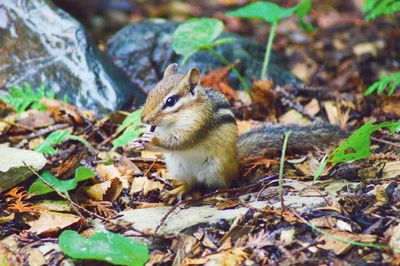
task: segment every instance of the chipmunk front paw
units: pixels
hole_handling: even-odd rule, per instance
[[[151,150],[151,148],[155,146],[157,142],[156,140],[156,136],[154,132],[145,132],[142,136],[137,138],[128,144],[128,146],[130,149],[139,150]]]

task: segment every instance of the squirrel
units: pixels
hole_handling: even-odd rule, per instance
[[[291,130],[292,132],[288,142],[288,152],[309,150],[316,146],[325,146],[337,142],[343,135],[337,126],[326,124],[315,124],[303,127],[296,125],[274,125],[253,129],[238,136],[238,129],[234,115],[230,108],[230,104],[223,94],[210,88],[205,88],[200,85],[200,71],[196,68],[192,68],[184,75],[177,72],[177,64],[171,64],[166,68],[163,77],[149,93],[145,102],[141,116],[142,122],[151,126],[150,130],[130,143],[130,148],[137,150],[146,150],[164,153],[167,169],[173,177],[184,182],[186,191],[195,185],[201,184],[214,188],[224,188],[229,187],[233,180],[237,177],[240,163],[244,158],[252,156],[262,156],[266,154],[277,153],[281,150],[285,132]]]

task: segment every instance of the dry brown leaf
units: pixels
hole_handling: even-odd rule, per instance
[[[16,113],[8,113],[6,117],[2,118],[0,116],[0,135],[2,135],[6,133],[11,126],[11,125],[15,123],[16,119]],[[3,121],[5,122],[2,122]]]
[[[96,170],[99,175],[104,181],[108,181],[112,180],[116,178],[120,180],[123,188],[129,188],[129,180],[131,179],[131,175],[129,172],[128,175],[123,175],[120,170],[120,169],[113,165],[108,165],[100,164],[96,166]]]
[[[304,110],[305,112],[311,116],[315,116],[320,112],[320,108],[319,103],[314,97],[310,102],[305,105]]]
[[[131,161],[126,157],[125,156],[121,156],[118,161],[117,160],[116,166],[119,170],[124,176],[131,176],[135,175],[136,176],[141,174],[142,173],[140,169]]]
[[[173,262],[173,265],[182,265],[185,260],[188,256],[192,256],[196,255],[194,251],[198,245],[198,240],[194,237],[190,235],[183,234],[179,234],[177,238],[172,242],[171,249],[175,251],[176,255]]]
[[[93,185],[84,189],[83,189],[88,195],[90,197],[93,199],[100,201],[108,201],[112,202],[119,196],[123,189],[121,181],[118,178],[114,178],[114,179]]]
[[[161,190],[164,188],[164,184],[161,183],[161,182],[149,179],[146,177],[137,177],[133,179],[130,192],[131,195],[135,193],[143,191],[143,194],[146,195],[151,191],[155,189],[157,189]]]
[[[291,72],[297,77],[301,80],[305,82],[308,82],[318,69],[318,66],[315,61],[311,60],[309,57],[305,57],[302,62],[298,62],[291,68]]]
[[[78,111],[77,108],[67,103],[54,99],[42,98],[41,103],[45,105],[46,109],[47,110],[51,112],[53,117],[58,121],[63,122],[71,122],[71,118],[75,123],[80,124],[82,124],[84,121],[82,117],[83,116],[91,120],[95,117],[94,116],[93,112],[87,111]]]
[[[396,115],[396,116],[400,116],[400,95],[392,95],[389,97],[385,97],[379,98],[381,102],[380,105],[382,106],[383,112],[388,113],[392,113]]]
[[[273,113],[274,116],[275,112],[274,111],[275,95],[273,91],[273,84],[272,80],[255,80],[253,83],[252,91],[253,101],[254,104],[258,104],[266,108],[270,109]]]
[[[327,114],[328,119],[331,125],[332,124],[339,124],[338,110],[336,106],[335,102],[331,101],[327,101],[323,103],[325,110]]]
[[[56,122],[55,121],[51,116],[51,112],[47,111],[46,112],[35,110],[29,110],[25,112],[21,115],[21,117],[16,121],[20,124],[27,127],[32,128],[40,128],[47,127],[52,125]]]
[[[390,226],[388,230],[385,233],[385,239],[386,237],[389,241],[389,245],[400,259],[400,223],[398,223]]]
[[[247,259],[249,255],[244,248],[231,248],[229,249],[220,251],[218,253],[203,257],[196,259],[187,259],[185,260],[183,265],[199,265],[207,263],[209,265],[232,266],[240,265]]]
[[[291,124],[296,124],[303,125],[310,124],[311,121],[307,118],[297,111],[293,109],[290,110],[279,117],[278,119],[280,123]]]
[[[96,213],[104,217],[114,217],[117,213],[116,211],[112,209],[113,206],[111,202],[109,201],[101,201],[89,200],[84,203],[85,208],[92,210]]]
[[[246,120],[238,120],[236,121],[238,128],[238,130],[239,134],[243,134],[245,132],[250,131],[248,130],[252,129],[254,123],[252,121]]]
[[[227,67],[223,67],[217,68],[211,71],[206,75],[202,77],[201,82],[201,84],[205,87],[209,88],[213,88],[221,92],[230,100],[237,101],[237,97],[236,92],[228,83],[227,76],[231,70],[229,66],[225,66]]]
[[[310,223],[317,227],[330,228],[335,228],[337,223],[337,219],[335,217],[329,216],[321,216],[323,217],[313,218],[310,222]]]
[[[377,185],[375,188],[375,195],[377,202],[384,203],[388,203],[389,199],[387,194],[386,191],[385,187],[381,185]]]
[[[16,266],[23,265],[23,264],[19,255],[18,257],[17,254],[12,251],[9,247],[5,245],[0,243],[0,263],[2,263],[2,265],[11,266]]]
[[[336,240],[331,237],[327,235],[320,235],[315,241],[325,243],[317,245],[320,248],[334,252],[337,256],[345,253],[350,250],[353,245],[350,243],[345,243],[342,241]],[[324,230],[330,234],[347,241],[354,241],[366,243],[374,243],[377,239],[376,235],[359,234],[351,233],[334,229]]]
[[[71,214],[62,213],[49,211],[42,211],[38,219],[26,223],[32,227],[27,231],[35,233],[39,235],[48,237],[56,235],[59,231],[67,227],[80,225],[83,223],[84,219],[81,217]]]

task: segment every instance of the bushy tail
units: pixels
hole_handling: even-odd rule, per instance
[[[341,131],[338,126],[321,123],[317,123],[309,126],[290,125],[284,124],[273,125],[273,124],[251,130],[239,136],[238,141],[238,148],[239,160],[247,157],[266,156],[264,155],[273,156],[280,154],[283,144],[285,132],[290,130],[291,134],[288,141],[287,150],[287,154],[303,153],[315,147],[323,148],[328,146],[338,144],[339,141],[347,135],[346,131]]]

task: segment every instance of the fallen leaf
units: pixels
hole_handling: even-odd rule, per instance
[[[378,48],[376,44],[372,42],[364,42],[366,43],[361,43],[357,44],[352,47],[352,50],[355,55],[359,57],[365,54],[371,54],[375,57],[378,53]]]
[[[46,210],[41,212],[39,218],[36,220],[26,222],[31,228],[27,231],[35,233],[42,236],[48,237],[56,235],[59,231],[67,227],[74,226],[78,226],[83,224],[84,218],[71,214],[61,213],[59,212],[47,211]]]
[[[228,66],[224,67],[222,67],[211,70],[208,74],[202,77],[201,82],[202,85],[207,88],[213,88],[221,92],[230,100],[237,101],[237,97],[236,92],[228,83],[227,76],[231,70],[232,69]]]
[[[137,177],[133,179],[130,192],[131,195],[135,193],[140,192],[142,191],[145,196],[151,191],[155,189],[157,189],[161,190],[164,188],[164,184],[160,183],[162,182],[152,180],[147,178],[148,177]]]
[[[51,116],[51,112],[46,111],[46,112],[35,110],[30,110],[21,114],[21,115],[17,121],[20,124],[30,128],[42,128],[47,127],[52,125],[56,122],[55,121]]]
[[[42,97],[41,102],[41,103],[45,105],[46,109],[47,110],[51,112],[53,117],[58,121],[61,122],[71,122],[72,119],[74,123],[81,124],[84,122],[83,117],[85,117],[88,119],[92,120],[94,116],[93,112],[85,111],[80,111],[75,107],[69,104],[55,99],[43,98]]]
[[[83,189],[88,195],[91,198],[100,201],[108,201],[112,202],[119,196],[123,189],[121,181],[117,178],[114,178],[114,179],[99,183]]]
[[[336,240],[331,237],[327,235],[320,235],[316,240],[317,242],[321,242],[325,244],[318,244],[317,247],[334,252],[337,256],[345,253],[350,250],[353,245],[350,243],[345,243],[342,241]],[[343,239],[347,241],[354,241],[366,243],[374,243],[377,239],[377,235],[362,234],[358,234],[346,232],[335,229],[330,229],[328,230],[324,230],[335,237]]]
[[[279,117],[278,119],[280,123],[291,124],[296,124],[303,125],[310,124],[311,121],[307,118],[297,111],[293,109],[290,110]]]
[[[323,103],[325,110],[327,114],[328,119],[330,124],[337,124],[339,123],[338,110],[335,103],[332,101],[327,101]]]
[[[304,111],[311,116],[315,116],[320,112],[320,108],[319,103],[314,97],[311,101],[304,106]]]

